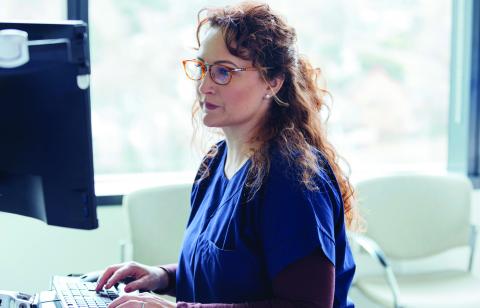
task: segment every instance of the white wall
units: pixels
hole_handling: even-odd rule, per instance
[[[128,234],[125,214],[121,206],[99,207],[97,211],[100,227],[95,230],[87,231],[48,226],[37,220],[17,215],[0,212],[0,290],[15,290],[30,293],[48,289],[50,278],[53,274],[64,275],[71,273],[81,273],[101,269],[110,264],[120,262],[120,242],[127,239]]]

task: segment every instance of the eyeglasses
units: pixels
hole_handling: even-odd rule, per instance
[[[234,72],[247,71],[255,71],[259,69],[252,67],[234,68],[230,67],[220,64],[209,64],[199,60],[191,59],[193,60],[184,60],[182,61],[185,73],[189,79],[197,81],[202,80],[205,76],[208,71],[212,80],[219,85],[227,85],[231,80],[232,76]]]

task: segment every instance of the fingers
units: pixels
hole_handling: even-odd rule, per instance
[[[104,288],[103,287],[105,284],[115,272],[116,270],[122,266],[123,265],[117,264],[119,265],[113,265],[107,268],[103,274],[97,282],[96,291],[99,291]]]
[[[147,288],[148,290],[147,284],[148,286],[148,276],[145,276],[141,278],[133,281],[125,285],[124,291],[127,292],[131,292],[136,291],[142,289],[146,290]]]
[[[119,297],[113,301],[108,305],[108,308],[113,308],[117,307],[122,308],[142,308],[144,301],[137,296],[129,295],[126,295]]]
[[[119,308],[145,308],[145,302],[132,301],[128,301],[116,307]]]
[[[140,289],[149,290],[155,287],[157,275],[150,267],[134,262],[128,262],[128,263],[113,265],[107,268],[102,276],[97,283],[96,290],[97,292],[104,288],[109,289],[115,284],[130,277],[133,278],[133,281],[128,282],[124,290],[127,292],[135,291]]]
[[[122,308],[122,307],[141,308],[145,308],[147,302],[154,299],[152,295],[148,293],[139,293],[141,294],[133,295],[124,295],[119,297],[113,301],[109,304],[108,308],[113,308],[117,307]]]
[[[105,284],[105,288],[110,288],[115,284],[120,281],[130,276],[136,277],[138,276],[136,272],[137,268],[135,264],[133,263],[127,263],[129,264],[125,264],[119,268],[117,268],[106,282]]]
[[[114,308],[123,304],[130,301],[134,301],[141,302],[138,297],[139,296],[129,295],[124,295],[119,297],[114,300],[109,304],[108,308]]]
[[[137,295],[124,295],[116,299],[111,303],[109,304],[108,308],[150,308],[165,307],[169,308],[172,307],[176,307],[176,304],[168,301],[158,296],[154,295],[150,293],[141,293]]]

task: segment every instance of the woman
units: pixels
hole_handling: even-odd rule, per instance
[[[324,104],[324,93],[316,84],[317,73],[306,60],[300,57],[295,49],[296,33],[265,4],[243,3],[232,7],[203,10],[206,18],[200,18],[197,30],[198,54],[196,59],[182,61],[187,76],[196,81],[197,97],[195,114],[200,115],[205,126],[223,129],[225,140],[214,145],[203,161],[192,190],[190,215],[179,263],[156,267],[132,263],[110,266],[103,275],[96,288],[109,287],[128,276],[135,279],[126,286],[126,291],[147,290],[175,295],[178,303],[172,303],[148,293],[121,296],[110,307],[332,307],[354,307],[346,297],[356,268],[346,239],[345,224],[350,225],[355,217],[352,208],[352,190],[347,178],[341,173],[334,149],[326,140],[319,113]]]

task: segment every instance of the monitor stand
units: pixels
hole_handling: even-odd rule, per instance
[[[28,175],[17,175],[5,174],[0,171],[0,211],[30,216],[41,220],[46,221],[46,216],[42,179],[40,176]]]

